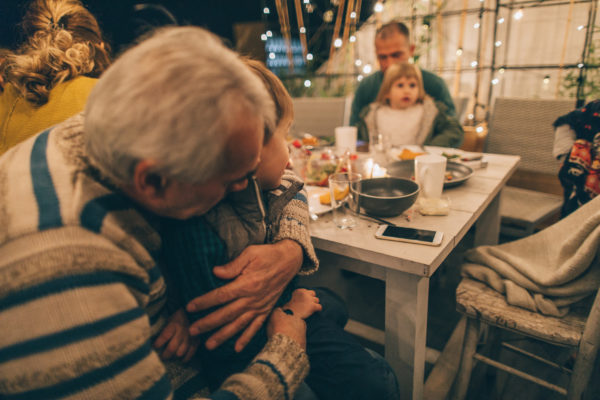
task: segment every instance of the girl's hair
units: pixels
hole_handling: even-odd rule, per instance
[[[425,97],[425,92],[421,72],[418,66],[408,63],[401,63],[399,64],[395,64],[391,66],[386,70],[381,87],[376,99],[377,102],[387,105],[389,103],[388,96],[394,82],[401,78],[413,78],[417,81],[418,87],[418,92],[417,103],[422,103]]]
[[[22,23],[22,28],[26,38],[25,43],[13,54],[7,57],[5,68],[5,77],[21,94],[27,100],[40,106],[48,101],[49,92],[58,84],[81,75],[97,78],[110,64],[109,46],[103,40],[99,26],[93,15],[77,0],[34,0],[29,7]]]
[[[280,79],[263,64],[262,62],[248,58],[242,56],[242,61],[248,66],[253,73],[259,77],[264,84],[275,105],[275,128],[279,125],[284,118],[293,118],[294,112],[292,99]],[[269,141],[273,134],[270,129],[265,129],[264,144]]]

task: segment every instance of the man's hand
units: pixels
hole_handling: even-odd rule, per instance
[[[301,246],[293,240],[284,240],[274,244],[248,246],[236,259],[223,266],[215,267],[213,271],[216,276],[223,279],[236,279],[231,282],[191,301],[187,306],[187,311],[194,312],[225,304],[217,310],[195,322],[190,328],[190,334],[193,336],[222,327],[208,339],[205,344],[208,349],[214,349],[243,329],[245,330],[236,342],[235,350],[239,352],[244,348],[260,328],[268,316],[286,286],[297,273],[302,265],[303,255]]]
[[[165,347],[160,356],[164,360],[171,359],[174,355],[179,358],[183,358],[183,362],[188,362],[195,353],[197,349],[198,343],[197,339],[190,337],[188,330],[189,326],[189,322],[182,308],[173,314],[169,319],[169,321],[155,341],[153,346],[158,350]]]
[[[278,333],[286,335],[295,341],[304,349],[306,349],[306,324],[304,320],[298,316],[294,315],[289,315],[283,312],[281,308],[275,308],[272,313],[267,326],[267,335],[269,338]]]

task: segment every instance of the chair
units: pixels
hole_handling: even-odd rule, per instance
[[[567,396],[568,399],[580,399],[591,377],[600,341],[600,294],[597,293],[590,312],[587,316],[577,308],[562,318],[549,317],[507,304],[503,296],[483,283],[463,277],[456,291],[457,310],[468,318],[460,367],[455,384],[454,399],[464,399],[468,388],[474,359],[490,366],[520,377]],[[476,350],[481,324],[513,332],[551,344],[577,349],[577,354],[573,371],[507,343],[501,343],[504,347],[552,366],[570,375],[570,381],[567,388],[564,388],[480,354]]]
[[[461,124],[464,124],[465,120],[465,119],[469,97],[453,97],[453,101],[455,106],[456,114],[456,115],[458,119]]]
[[[504,98],[497,98],[491,118],[489,132],[487,137],[486,152],[493,153],[520,155],[519,172],[528,173],[552,182],[554,186],[558,186],[557,176],[560,165],[552,156],[554,134],[552,124],[558,117],[572,111],[575,107],[573,100],[540,100]],[[560,195],[525,189],[519,189],[508,185],[503,191],[500,206],[502,221],[501,232],[513,236],[525,236],[531,234],[542,223],[559,212],[564,198]]]
[[[294,112],[295,114],[294,121],[291,128],[291,132],[296,135],[303,133],[309,133],[315,136],[334,136],[334,131],[335,127],[347,125],[349,117],[348,108],[348,98],[344,97],[332,97],[328,98],[318,97],[313,98],[293,98]]]

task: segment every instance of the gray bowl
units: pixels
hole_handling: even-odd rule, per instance
[[[365,179],[361,181],[361,190],[359,194],[359,206],[363,208],[366,213],[374,216],[389,217],[399,215],[413,205],[417,198],[419,191],[419,185],[415,182],[409,179],[392,177],[378,178]]]

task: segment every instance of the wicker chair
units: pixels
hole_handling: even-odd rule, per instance
[[[597,293],[591,309],[587,314],[578,310],[572,312],[561,318],[549,317],[507,304],[502,295],[480,282],[464,278],[456,289],[457,310],[468,318],[461,363],[455,385],[453,399],[464,399],[468,388],[474,359],[490,366],[520,377],[567,396],[568,399],[581,399],[592,373],[600,342],[600,294]],[[555,345],[573,348],[578,350],[573,371],[510,344],[502,343],[505,347],[556,368],[570,375],[570,381],[567,388],[564,388],[480,354],[476,351],[481,325],[485,325],[513,332]]]
[[[314,98],[293,98],[295,117],[291,130],[293,134],[309,133],[315,136],[333,136],[335,127],[348,125],[349,115],[349,107],[352,101],[348,98],[342,97],[321,98],[318,97]]]
[[[558,117],[574,110],[573,100],[540,100],[504,98],[497,98],[491,118],[489,133],[487,137],[486,151],[490,153],[521,155],[519,170],[545,174],[556,178],[560,164],[552,156],[554,136],[552,124]],[[501,232],[516,237],[530,235],[543,222],[559,212],[563,200],[562,196],[531,190],[507,186],[502,193],[500,208],[502,220]]]

